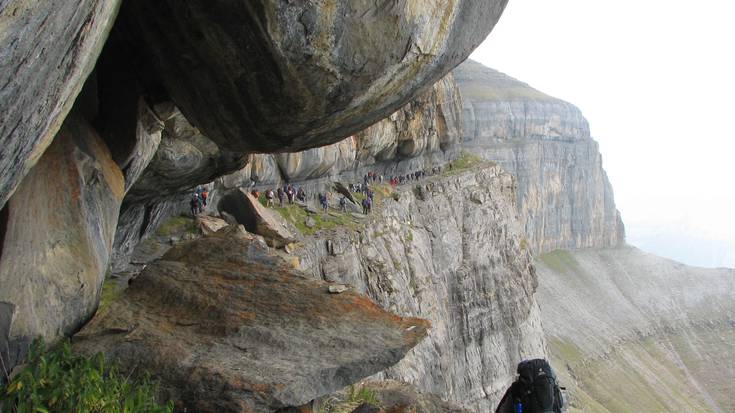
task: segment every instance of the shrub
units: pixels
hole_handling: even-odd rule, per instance
[[[400,199],[400,193],[396,192],[392,192],[391,195],[392,199],[395,201],[399,201]]]
[[[16,376],[0,394],[0,411],[4,413],[48,413],[52,412],[107,413],[172,413],[174,404],[159,405],[156,400],[157,386],[146,374],[135,383],[129,376],[121,375],[115,363],[107,363],[102,353],[90,358],[74,354],[68,341],[61,344],[55,350],[46,352],[43,340],[34,340],[30,350],[27,367]]]

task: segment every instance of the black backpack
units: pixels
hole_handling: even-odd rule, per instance
[[[549,364],[545,359],[525,360],[518,364],[517,369],[518,377],[504,397],[504,399],[509,398],[506,402],[510,402],[514,407],[513,411],[516,412],[515,405],[522,404],[522,413],[561,413],[564,406],[564,402],[560,387],[558,386],[555,373]]]

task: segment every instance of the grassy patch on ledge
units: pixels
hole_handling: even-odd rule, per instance
[[[163,236],[165,237],[185,233],[197,233],[199,229],[194,219],[186,216],[178,216],[166,219],[158,228],[155,233],[156,236]]]
[[[346,227],[352,229],[357,229],[360,225],[359,220],[348,213],[337,212],[331,209],[327,212],[321,212],[314,214],[309,213],[299,205],[293,204],[282,207],[277,206],[272,208],[280,214],[285,219],[291,223],[304,235],[313,235],[320,231],[334,229],[338,227]],[[308,217],[312,218],[315,224],[311,228],[305,224]]]
[[[446,177],[457,174],[469,169],[475,168],[479,166],[493,166],[496,164],[479,156],[466,151],[462,151],[459,157],[452,161],[451,160],[452,167],[450,170],[447,163],[443,169],[442,176]]]

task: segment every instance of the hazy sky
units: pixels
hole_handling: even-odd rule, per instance
[[[589,121],[593,137],[600,143],[604,166],[613,184],[617,204],[627,228],[629,241],[657,253],[697,265],[735,265],[735,103],[735,2],[724,0],[700,0],[696,2],[679,0],[511,0],[493,33],[470,57],[529,84],[539,90],[577,105]],[[717,256],[708,262],[688,257],[686,253],[667,252],[673,247],[656,246],[658,238],[661,245],[688,244],[684,251],[694,248],[692,240],[705,239],[714,242],[702,247],[708,251],[689,251],[695,255]]]

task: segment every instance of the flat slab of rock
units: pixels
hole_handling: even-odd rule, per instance
[[[255,240],[226,229],[219,233],[173,247],[162,259],[151,264],[133,281],[124,296],[99,313],[74,339],[74,350],[88,354],[101,352],[120,361],[129,370],[149,369],[161,383],[163,391],[182,408],[198,411],[236,412],[268,412],[284,407],[301,405],[376,373],[396,363],[427,334],[428,322],[422,319],[398,317],[381,309],[366,297],[350,291],[329,295],[327,283],[306,278]]]
[[[197,215],[197,222],[199,227],[204,235],[208,235],[212,234],[229,225],[231,225],[223,219],[205,215]]]

